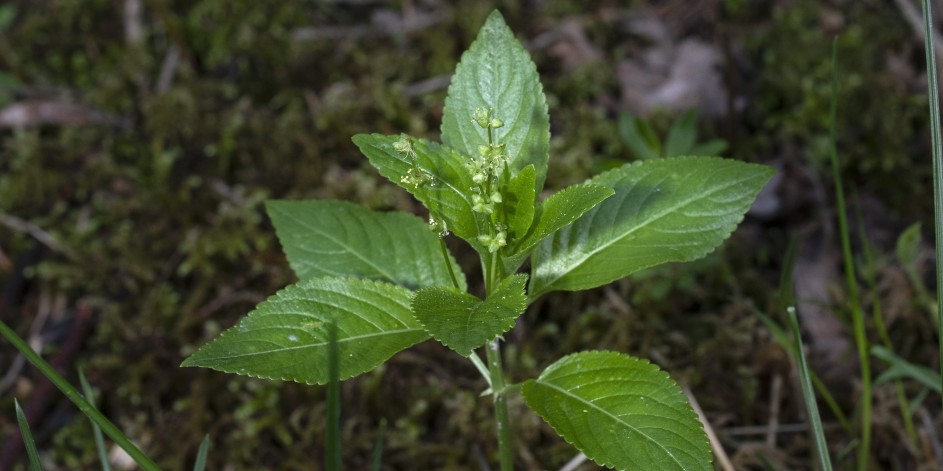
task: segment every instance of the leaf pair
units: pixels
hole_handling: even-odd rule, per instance
[[[290,380],[310,384],[325,384],[328,380],[328,325],[332,318],[337,324],[341,380],[375,368],[399,351],[429,338],[428,334],[412,313],[413,289],[452,286],[452,273],[460,287],[465,288],[465,279],[451,255],[444,257],[440,241],[420,218],[397,212],[381,213],[343,201],[313,200],[303,202],[273,201],[268,203],[268,211],[290,263],[301,281],[281,291],[262,303],[236,326],[228,330],[189,357],[182,366],[202,366],[222,371],[272,379]]]
[[[526,309],[526,274],[508,278],[492,295],[483,301],[464,292],[465,279],[451,255],[444,257],[440,241],[418,217],[399,212],[379,213],[344,201],[270,201],[267,208],[290,264],[301,281],[284,289],[261,304],[243,320],[189,357],[182,366],[202,366],[224,371],[272,379],[288,380],[310,384],[325,384],[328,380],[328,326],[332,319],[337,323],[341,380],[375,368],[396,353],[432,336],[464,356],[512,327],[514,320]],[[453,287],[451,270],[461,289]]]

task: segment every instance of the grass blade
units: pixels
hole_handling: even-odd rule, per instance
[[[17,420],[25,447],[28,455],[31,471],[40,471],[43,469],[40,462],[37,448],[24,413],[18,402],[18,400],[14,399]]]
[[[380,422],[373,456],[373,460],[371,466],[371,471],[379,471],[382,463],[382,459],[383,443],[386,426],[386,421],[384,417]]]
[[[857,457],[857,470],[866,471],[868,467],[871,440],[872,392],[869,345],[864,322],[864,314],[860,304],[854,260],[852,254],[841,173],[837,155],[836,132],[837,97],[838,93],[837,50],[837,37],[832,43],[832,75],[829,124],[830,146],[830,157],[833,173],[845,276],[849,297],[853,328],[860,369],[862,391],[860,400],[861,410],[861,434]]]
[[[0,320],[0,334],[9,341],[12,345],[71,401],[77,406],[79,410],[99,426],[106,435],[127,452],[138,465],[145,471],[160,471],[159,467],[139,449],[109,420],[95,409],[67,380],[57,373],[55,369],[30,348],[26,342],[4,323]]]
[[[332,318],[329,326],[328,343],[329,382],[327,388],[327,417],[325,466],[328,471],[341,471],[340,402],[340,387],[339,356],[338,335],[336,322]]]
[[[865,276],[872,301],[872,321],[885,348],[892,350],[892,343],[884,321],[883,311],[878,291],[876,275],[876,265],[871,244],[867,237],[863,222],[860,204],[856,204],[856,213],[859,224],[858,228],[865,265],[864,270]],[[901,416],[910,445],[916,448],[918,437],[907,404],[906,392],[902,380],[896,380],[895,385]],[[870,354],[874,355],[874,350],[872,346]]]
[[[811,426],[816,445],[816,449],[821,471],[832,471],[830,458],[813,387],[810,373],[805,356],[796,312],[794,308],[789,308],[788,312],[790,325],[795,341],[793,352],[794,357],[799,369],[801,385],[808,418]]]
[[[208,452],[210,444],[210,438],[207,433],[202,441],[198,451],[194,466],[194,471],[204,471],[208,455]]]
[[[102,468],[103,471],[110,471],[111,469],[108,459],[108,455],[105,446],[103,434],[100,427],[93,421],[90,421],[92,426],[97,451]],[[85,397],[94,408],[95,401],[93,392],[84,374],[83,370],[79,367],[78,374],[81,388]]]
[[[923,0],[924,31],[928,81],[929,110],[931,127],[931,137],[933,160],[934,212],[936,279],[936,285],[937,297],[943,293],[943,251],[940,246],[943,242],[943,146],[940,135],[941,131],[937,75],[937,70],[935,60],[935,46],[933,40],[932,13],[931,2]],[[938,336],[940,344],[940,365],[943,370],[943,303],[937,302]],[[943,381],[943,373],[940,380]]]

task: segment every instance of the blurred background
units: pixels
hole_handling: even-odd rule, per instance
[[[835,409],[853,419],[860,386],[841,270],[828,135],[831,42],[836,35],[839,54],[837,141],[865,310],[881,309],[880,325],[868,320],[875,343],[883,326],[897,355],[938,370],[931,261],[932,193],[925,68],[918,3],[907,0],[491,1],[401,0],[5,0],[0,12],[0,316],[74,382],[81,366],[96,392],[101,410],[165,469],[190,468],[204,433],[213,439],[208,469],[318,469],[323,461],[324,389],[177,367],[181,360],[293,279],[262,206],[266,199],[338,198],[380,209],[420,210],[408,195],[377,175],[349,139],[359,132],[401,133],[436,139],[449,76],[489,12],[497,7],[534,58],[549,102],[552,131],[548,192],[583,180],[598,172],[634,160],[703,153],[776,166],[778,173],[731,239],[703,261],[654,269],[590,292],[549,294],[537,302],[507,336],[506,367],[513,381],[527,380],[563,354],[586,349],[610,349],[649,358],[691,389],[737,469],[812,469],[811,449],[793,364],[757,313],[783,323],[782,280],[794,279],[810,360],[837,402],[821,412],[839,470],[853,460],[856,435],[842,427]],[[477,397],[486,386],[470,363],[431,341],[400,353],[382,367],[343,383],[344,462],[349,469],[367,469],[381,420],[385,420],[384,469],[479,469],[496,454],[489,400]],[[98,469],[86,418],[36,373],[5,341],[0,344],[0,469],[23,469],[25,458],[8,439],[16,434],[13,397],[25,404],[48,469]],[[876,386],[872,460],[883,469],[941,469],[939,396],[910,381],[904,384],[915,427],[907,436],[894,383]],[[511,402],[519,469],[559,469],[577,453],[516,399]],[[784,274],[783,255],[791,239],[799,241],[795,270]],[[467,273],[478,271],[472,251],[452,243]]]

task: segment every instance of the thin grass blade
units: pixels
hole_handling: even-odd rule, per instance
[[[841,172],[837,156],[836,123],[838,87],[837,56],[837,37],[833,40],[831,62],[832,70],[829,126],[830,143],[829,150],[836,196],[836,201],[845,275],[852,319],[855,342],[860,366],[861,394],[859,402],[861,408],[860,421],[860,442],[857,452],[857,470],[866,471],[869,465],[872,424],[872,386],[869,350],[870,348],[864,321],[864,314],[860,304],[855,265],[851,249],[850,236],[845,203]]]
[[[937,297],[943,292],[943,251],[941,247],[943,243],[943,142],[941,142],[941,132],[937,72],[935,60],[935,45],[933,41],[932,11],[931,2],[923,0],[924,33],[928,81],[929,109],[931,128],[931,137],[933,161],[934,211],[935,244],[936,282]],[[941,372],[943,372],[943,303],[937,302],[938,332]],[[943,374],[941,374],[941,381],[943,381]]]
[[[198,451],[194,466],[194,471],[204,471],[208,455],[208,451],[210,446],[210,438],[207,433],[202,441]]]
[[[37,448],[28,423],[24,413],[18,402],[18,400],[14,399],[17,420],[21,434],[28,456],[31,471],[42,471],[42,467],[39,458],[38,450]]]
[[[102,431],[125,451],[145,471],[160,471],[159,467],[127,438],[113,423],[100,413],[64,378],[56,372],[54,368],[50,365],[31,349],[26,342],[4,323],[0,320],[0,334],[5,338],[32,364],[61,391],[64,395],[78,407],[80,411],[101,427]]]
[[[380,420],[377,436],[371,467],[371,471],[379,471],[382,463],[382,457],[384,438],[386,426],[386,418]]]
[[[788,309],[789,321],[792,332],[795,339],[794,357],[799,369],[802,390],[807,412],[808,419],[811,425],[820,467],[824,471],[831,471],[832,467],[825,437],[813,387],[810,373],[803,350],[803,346],[797,317],[795,309]]]
[[[104,441],[104,437],[100,427],[95,422],[90,420],[96,445],[96,448],[103,471],[110,471],[111,467]],[[95,401],[92,389],[85,376],[83,370],[79,367],[78,374],[81,388],[85,397],[94,408]]]

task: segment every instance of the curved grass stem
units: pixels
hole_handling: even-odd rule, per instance
[[[64,378],[48,363],[29,347],[26,342],[4,323],[0,320],[0,334],[5,338],[32,364],[61,391],[64,395],[78,407],[80,411],[99,426],[103,432],[107,435],[127,453],[144,471],[160,471],[159,466],[137,448],[115,425],[103,415],[90,403]]]

